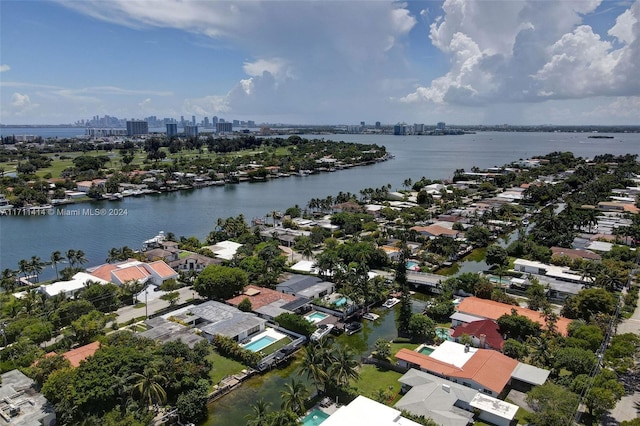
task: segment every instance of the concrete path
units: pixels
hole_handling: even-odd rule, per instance
[[[636,409],[635,404],[640,402],[640,392],[636,392],[631,395],[626,395],[621,399],[613,410],[609,413],[609,417],[615,419],[615,422],[619,423],[626,420],[632,420],[638,417],[639,413]],[[617,326],[617,334],[633,333],[640,334],[640,298],[633,314],[630,318],[623,321]],[[608,423],[612,425],[617,423]]]

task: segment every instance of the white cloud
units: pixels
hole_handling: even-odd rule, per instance
[[[38,104],[32,102],[28,94],[23,94],[16,92],[14,92],[11,97],[10,104],[11,108],[9,110],[9,114],[21,115],[39,106]]]
[[[334,105],[348,101],[351,105],[348,110],[354,112],[364,91],[371,92],[380,78],[395,74],[398,69],[406,69],[407,65],[403,57],[403,49],[409,33],[418,23],[405,4],[389,1],[353,2],[291,2],[253,1],[243,2],[167,1],[141,0],[133,2],[127,0],[62,2],[63,6],[102,20],[136,28],[152,27],[173,28],[209,38],[209,44],[244,51],[248,58],[238,71],[243,71],[246,76],[238,78],[237,84],[226,93],[212,93],[201,98],[184,100],[183,107],[212,113],[224,109],[238,113],[258,112],[257,105],[270,111],[274,108],[292,113],[300,112],[302,103],[311,110],[322,107],[323,102]],[[338,109],[325,107],[326,111],[337,114]]]
[[[608,33],[624,45],[617,48],[594,32],[590,26],[582,25],[582,16],[594,12],[601,0],[545,2],[526,0],[480,2],[464,0],[446,0],[443,6],[444,15],[430,25],[430,37],[432,44],[450,57],[450,69],[445,75],[433,79],[430,84],[419,86],[399,100],[406,103],[420,102],[462,104],[488,104],[498,102],[535,102],[550,98],[565,99],[640,93],[640,84],[637,77],[640,73],[640,46],[636,36],[640,31],[637,18],[640,14],[640,4],[637,0],[629,9],[620,15]]]
[[[0,67],[0,72],[5,72],[10,70],[12,68],[9,65],[5,64],[1,64]]]

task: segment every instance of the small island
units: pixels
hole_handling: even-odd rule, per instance
[[[615,136],[601,135],[591,135],[587,137],[589,138],[598,139],[613,139],[614,137]]]

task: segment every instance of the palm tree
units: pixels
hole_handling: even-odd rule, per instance
[[[120,259],[120,250],[114,247],[109,250],[108,257],[106,258],[106,262],[108,263],[112,263]]]
[[[59,279],[59,275],[58,271],[57,264],[61,262],[65,259],[62,255],[60,251],[54,251],[51,255],[50,259],[52,264],[53,265],[56,272],[56,279]]]
[[[162,404],[166,401],[167,395],[162,385],[167,381],[163,375],[159,373],[155,367],[147,366],[142,373],[134,373],[129,376],[129,379],[134,382],[132,388],[132,393],[137,394],[144,403],[146,403],[147,407],[151,406],[155,403]]]
[[[330,374],[338,385],[343,386],[347,386],[350,380],[357,380],[359,377],[359,373],[357,369],[359,364],[357,360],[354,358],[353,353],[350,349],[346,349],[343,347],[339,347],[335,352],[334,361],[330,369]]]
[[[290,383],[285,384],[285,390],[280,392],[282,400],[281,407],[282,410],[291,410],[298,414],[303,414],[305,410],[305,402],[309,396],[309,392],[304,384],[293,379],[292,379]]]
[[[266,403],[262,397],[256,403],[251,405],[253,413],[247,415],[247,426],[263,426],[267,416],[269,407],[271,406],[271,403]]]
[[[332,361],[332,356],[331,352],[327,350],[326,343],[329,339],[323,339],[318,342],[310,344],[303,349],[302,368],[298,371],[298,375],[306,374],[307,378],[313,382],[317,393],[319,393],[322,387],[323,392],[329,379],[328,368]]]
[[[39,282],[39,274],[42,272],[44,263],[41,261],[40,257],[36,256],[32,256],[30,261],[29,262],[29,266],[30,270],[35,276],[36,283],[37,282]]]
[[[12,293],[16,286],[16,279],[15,272],[10,269],[6,268],[1,272],[0,282],[0,286],[8,293]]]
[[[85,255],[85,253],[81,250],[77,250],[75,253],[75,260],[77,264],[81,265],[88,262],[88,260]]]
[[[72,249],[69,249],[66,253],[66,257],[70,264],[70,267],[73,269],[75,267],[76,261],[76,251]]]
[[[21,259],[18,263],[18,267],[19,273],[24,275],[24,277],[26,277],[30,269],[30,265],[28,260],[24,259]]]

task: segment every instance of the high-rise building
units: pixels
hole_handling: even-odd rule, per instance
[[[240,126],[240,121],[238,120],[233,120],[233,126]]]
[[[399,123],[394,126],[394,135],[406,135],[407,133],[407,127],[405,123],[401,124]]]
[[[177,135],[177,123],[167,123],[166,126],[166,135],[168,139]]]
[[[361,121],[360,124],[360,126],[365,127],[365,121]]]
[[[446,123],[444,122],[438,122],[436,126],[436,129],[440,130],[444,130],[446,127]]]
[[[233,128],[232,123],[221,122],[217,122],[216,127],[217,133],[230,133],[233,131],[232,126]]]
[[[212,119],[212,125],[215,126],[218,122],[219,121],[217,116],[213,116]]]
[[[204,122],[203,123],[205,128],[209,127],[209,118],[205,116],[204,118]]]
[[[375,123],[375,127],[376,129],[380,129],[381,127],[381,123],[380,121],[376,121]]]
[[[196,117],[197,116],[193,115],[192,116],[191,124],[194,126],[196,125]]]
[[[126,122],[127,136],[145,135],[149,133],[148,130],[148,122],[140,120],[132,120]]]
[[[256,127],[255,123],[256,122],[252,120],[248,120],[247,123],[247,127],[254,128]]]
[[[197,137],[198,135],[198,126],[194,125],[188,125],[184,126],[184,133],[186,137]]]

